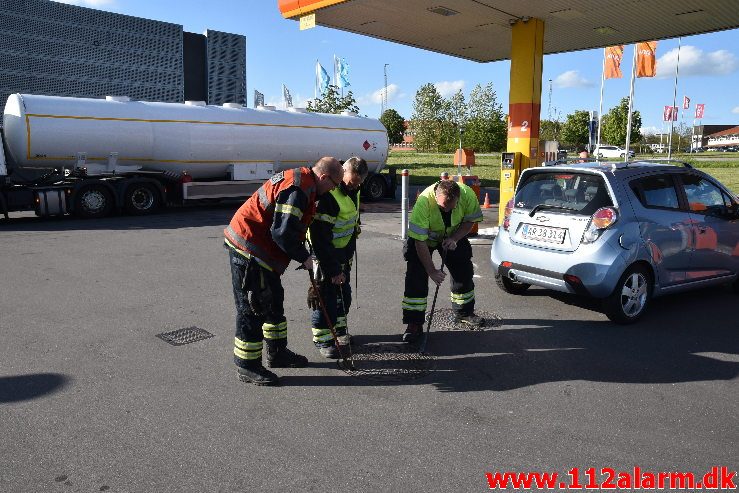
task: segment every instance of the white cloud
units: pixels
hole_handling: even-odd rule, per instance
[[[693,46],[687,45],[681,47],[680,51],[679,70],[679,76],[714,75],[726,75],[735,72],[739,67],[739,59],[732,53],[726,50],[719,50],[712,52],[706,53],[702,50]],[[674,77],[677,61],[678,49],[674,48],[661,57],[657,59],[657,72],[656,76],[660,78],[670,78]]]
[[[75,5],[96,8],[115,5],[116,0],[53,0],[62,3]]]
[[[464,89],[465,84],[465,80],[457,80],[455,81],[443,81],[434,83],[434,85],[441,96],[447,98],[453,95],[459,91]]]
[[[382,96],[384,91],[384,87],[364,96],[357,97],[357,103],[360,108],[366,105],[374,104],[378,105],[382,104]],[[402,98],[404,95],[399,92],[400,88],[397,84],[389,84],[387,87],[387,99],[388,103],[394,100]]]
[[[642,126],[640,129],[640,133],[643,135],[656,135],[662,133],[662,129],[655,126]]]
[[[570,70],[558,75],[554,80],[554,86],[558,88],[576,88],[593,87],[594,83],[581,76],[578,70]]]
[[[739,114],[739,106],[732,108],[732,113],[737,114]]]

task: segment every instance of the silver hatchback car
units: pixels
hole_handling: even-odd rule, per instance
[[[705,286],[724,283],[732,284],[735,291],[739,291],[739,198],[713,178],[687,165],[638,162],[565,164],[526,169],[521,176],[513,198],[506,206],[503,223],[491,248],[491,260],[498,286],[509,293],[521,294],[532,285],[602,299],[604,313],[615,323],[633,323],[643,314],[652,297]]]

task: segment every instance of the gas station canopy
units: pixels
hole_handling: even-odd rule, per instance
[[[735,0],[411,0],[277,0],[283,17],[295,19],[311,13],[316,13],[316,24],[480,62],[508,59],[511,55],[511,25],[532,18],[540,19],[545,23],[543,53],[552,54],[650,40],[664,39],[730,29],[739,28],[739,10]]]

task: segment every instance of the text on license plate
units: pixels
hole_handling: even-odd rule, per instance
[[[563,243],[565,237],[566,229],[543,226],[524,224],[522,228],[522,234],[523,238],[539,241],[555,243]]]

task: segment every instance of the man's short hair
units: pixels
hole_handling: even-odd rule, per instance
[[[343,177],[343,168],[336,158],[326,156],[318,160],[313,167],[313,171],[318,174],[327,174],[332,177],[335,182],[341,181]]]
[[[367,163],[363,158],[357,157],[352,157],[343,163],[344,170],[350,170],[354,173],[360,175],[364,179],[368,176],[368,167]]]
[[[459,199],[461,192],[461,190],[457,182],[450,180],[440,180],[435,187],[435,193],[439,193],[448,198],[453,199]]]

